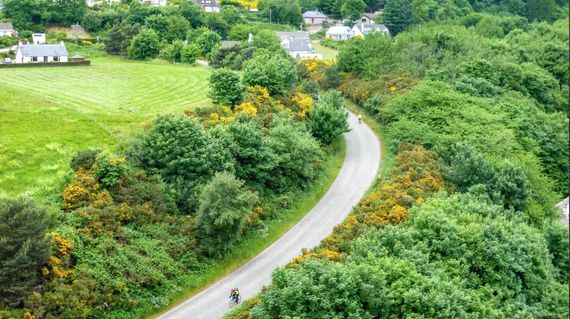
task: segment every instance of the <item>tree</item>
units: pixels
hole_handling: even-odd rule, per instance
[[[157,34],[154,30],[150,29],[144,29],[137,35],[132,39],[131,44],[128,50],[129,58],[137,60],[146,60],[155,58],[158,54],[160,49],[160,45],[159,38]]]
[[[145,26],[150,29],[154,30],[159,37],[162,38],[165,36],[168,26],[168,21],[166,17],[164,15],[160,14],[157,14],[149,16],[145,19]]]
[[[277,192],[298,188],[303,188],[309,185],[321,170],[321,163],[323,154],[318,143],[305,128],[293,122],[294,120],[289,117],[279,117],[274,120],[269,130],[269,138],[268,142],[270,147],[277,157],[278,162],[272,173],[272,178],[270,182],[271,188]]]
[[[205,185],[200,197],[200,203],[197,215],[197,226],[201,234],[201,246],[210,256],[220,256],[227,252],[240,237],[246,217],[252,210],[258,200],[258,196],[244,187],[244,182],[236,178],[231,173],[221,172],[215,175],[209,183]]]
[[[233,6],[229,5],[224,5],[221,9],[221,15],[224,20],[230,25],[234,25],[240,23],[242,20],[237,9]]]
[[[342,6],[341,8],[341,12],[343,16],[351,21],[356,21],[360,19],[366,8],[366,3],[362,0],[346,0]]]
[[[50,20],[68,25],[82,21],[83,18],[87,11],[87,6],[86,1],[80,0],[57,0],[53,2],[52,16]]]
[[[209,82],[210,89],[207,96],[210,97],[214,103],[221,105],[233,107],[242,102],[246,91],[241,83],[240,75],[236,72],[226,69],[217,69],[210,75]]]
[[[194,42],[201,48],[201,55],[205,56],[212,52],[216,47],[220,45],[221,41],[221,36],[214,31],[209,30],[205,29],[196,39]]]
[[[138,34],[140,29],[139,25],[132,25],[125,23],[120,23],[122,24],[115,25],[109,32],[108,38],[104,40],[106,52],[111,55],[128,55],[128,49],[131,44],[132,39]]]
[[[19,30],[29,30],[34,25],[43,24],[47,19],[49,14],[47,10],[50,6],[51,1],[45,0],[5,0],[3,6],[3,12],[8,18],[12,19],[15,28]]]
[[[189,22],[182,17],[177,15],[172,15],[167,18],[167,27],[164,36],[166,40],[171,42],[177,40],[185,40],[188,33],[191,28]]]
[[[310,111],[307,121],[307,125],[312,135],[324,145],[330,145],[340,136],[345,133],[350,131],[347,120],[348,115],[342,107],[342,96],[334,98],[328,97],[317,102]]]
[[[50,239],[44,234],[49,223],[45,210],[36,208],[32,201],[20,200],[5,200],[0,203],[0,301],[16,304],[32,291],[29,290],[37,283],[40,267],[47,262],[51,251]]]
[[[177,203],[182,211],[189,212],[196,206],[199,188],[209,181],[216,172],[233,169],[234,164],[229,150],[225,149],[219,141],[209,134],[197,120],[179,116],[162,116],[156,120],[152,128],[145,132],[132,151],[132,156],[136,161],[138,166],[144,169],[152,175],[157,173],[176,191]]]
[[[289,24],[297,26],[301,24],[303,21],[301,13],[301,7],[298,0],[260,0],[258,7],[264,16],[268,18],[271,16],[271,21],[283,24]]]
[[[396,35],[404,30],[412,24],[411,4],[409,0],[384,0],[386,1],[383,14],[382,19],[390,31],[391,35]]]
[[[228,125],[226,131],[231,141],[230,148],[232,155],[236,162],[236,176],[257,189],[261,192],[266,191],[269,186],[269,182],[272,178],[273,171],[278,163],[278,158],[271,148],[267,137],[264,133],[262,128],[253,121],[246,119],[238,118],[238,120],[234,121]]]
[[[202,9],[196,4],[191,0],[182,0],[178,8],[179,12],[190,24],[193,28],[197,28],[204,25],[204,13]]]
[[[281,42],[275,32],[268,30],[261,30],[256,33],[253,39],[252,44],[255,48],[260,49],[266,49],[273,52],[278,52],[282,50]]]
[[[182,48],[181,55],[181,62],[184,63],[190,64],[194,63],[199,55],[200,55],[201,49],[198,45],[194,43],[190,43]]]
[[[554,20],[556,12],[556,5],[555,0],[527,0],[527,18],[531,21],[537,20],[540,21],[550,21]]]
[[[102,26],[102,22],[103,20],[101,15],[96,11],[89,10],[84,16],[81,22],[82,27],[87,31],[89,32],[93,32],[101,30]]]
[[[284,96],[295,85],[297,78],[295,67],[290,59],[279,55],[271,54],[265,50],[258,50],[253,58],[244,63],[244,73],[243,80],[246,85],[251,86],[259,85],[267,88],[271,95],[279,95]]]
[[[207,13],[205,20],[205,24],[210,30],[214,31],[219,34],[222,38],[225,38],[229,32],[230,28],[230,26],[228,23],[221,14],[222,13],[209,13],[208,15]]]

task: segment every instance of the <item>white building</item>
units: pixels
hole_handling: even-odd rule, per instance
[[[308,32],[304,32],[276,32],[281,41],[281,45],[286,51],[290,56],[296,59],[302,59],[313,58],[322,59],[322,54],[316,53],[311,43]]]
[[[333,39],[331,40],[341,41],[350,39],[354,37],[354,33],[350,27],[344,26],[332,26],[326,33],[326,38]]]
[[[33,33],[32,36],[32,44],[45,44],[46,42],[46,37],[45,33]]]
[[[139,0],[139,2],[153,6],[165,6],[168,4],[167,0]]]
[[[379,12],[376,12],[372,13],[363,13],[363,15],[360,22],[363,23],[371,24],[375,23],[375,19],[381,14]]]
[[[221,11],[221,7],[218,3],[217,0],[195,0],[195,3],[202,7],[203,11],[206,12],[219,12]]]
[[[62,62],[68,62],[68,54],[67,50],[63,41],[58,44],[33,44],[25,45],[20,43],[16,52],[16,59],[12,62],[17,63],[39,63]]]
[[[352,29],[353,32],[355,37],[362,37],[366,36],[366,35],[374,32],[381,33],[385,35],[390,35],[390,33],[388,29],[385,25],[381,24],[374,24],[360,23],[355,25],[354,25]]]
[[[121,0],[86,0],[89,7],[94,7],[92,6],[99,5],[105,3],[112,4],[117,3],[121,3]]]
[[[0,22],[0,36],[13,36],[17,35],[17,33],[13,28],[13,26],[11,22]]]
[[[302,16],[305,24],[309,26],[322,25],[323,23],[324,22],[328,20],[328,17],[320,11],[316,10],[317,11],[308,11],[303,13]]]

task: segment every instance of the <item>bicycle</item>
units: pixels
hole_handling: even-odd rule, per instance
[[[229,303],[229,308],[232,308],[239,304],[241,301],[241,297],[237,297],[239,298],[230,298]]]

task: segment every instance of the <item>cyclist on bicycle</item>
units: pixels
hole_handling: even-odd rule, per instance
[[[237,288],[232,288],[230,291],[229,299],[233,299],[237,304],[239,302],[240,294],[239,289]]]

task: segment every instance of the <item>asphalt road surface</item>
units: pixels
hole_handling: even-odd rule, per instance
[[[380,161],[380,143],[372,131],[364,124],[358,124],[358,120],[354,115],[350,115],[349,121],[352,131],[345,135],[347,145],[345,161],[334,183],[325,195],[318,203],[303,219],[263,252],[244,265],[193,297],[188,299],[158,318],[165,319],[214,319],[219,318],[229,311],[228,300],[229,292],[232,287],[238,287],[244,300],[258,294],[264,286],[270,284],[272,271],[277,267],[285,265],[301,252],[302,248],[311,248],[317,245],[332,231],[334,226],[342,222],[368,189],[378,172]]]

